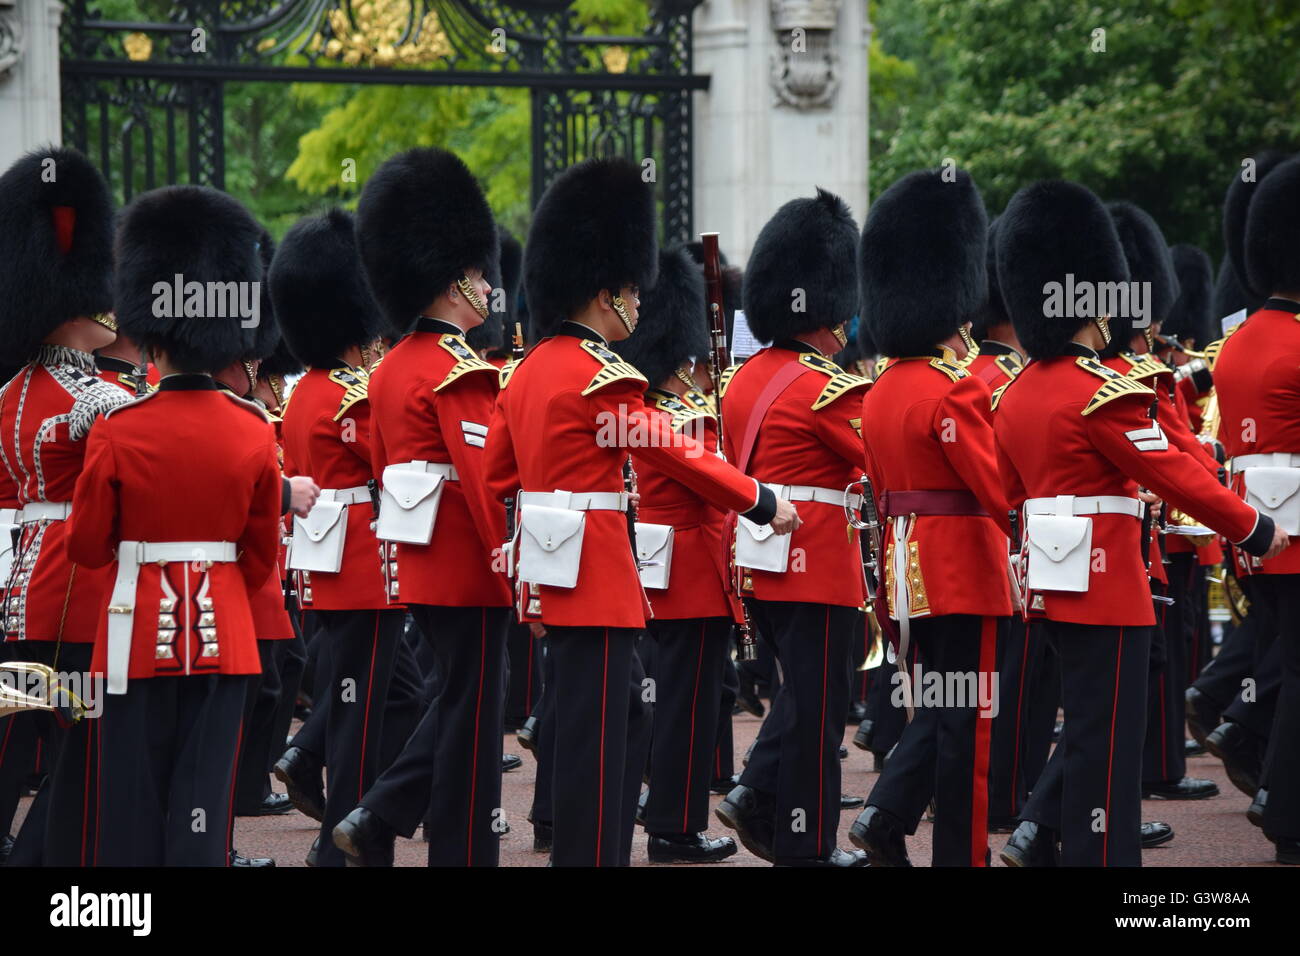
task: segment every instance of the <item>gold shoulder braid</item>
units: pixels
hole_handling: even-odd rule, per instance
[[[336,368],[329,373],[329,380],[343,387],[344,391],[341,397],[339,408],[333,420],[338,422],[351,407],[359,402],[368,399],[368,377],[365,372],[358,369],[344,368]]]
[[[738,363],[730,366],[723,371],[717,384],[717,394],[725,398],[725,392],[736,371],[742,366]]]
[[[929,365],[947,376],[953,383],[970,375],[969,371],[958,362],[950,361],[946,358],[934,357],[929,359]]]
[[[499,372],[498,383],[500,389],[504,390],[513,374],[519,364],[519,360],[512,360],[502,367]]]
[[[581,394],[586,396],[616,381],[631,380],[647,385],[647,379],[632,365],[623,361],[620,356],[597,343],[584,340],[581,344],[582,349],[602,363],[602,367],[593,377]]]
[[[1129,352],[1125,352],[1120,355],[1131,367],[1127,373],[1127,377],[1138,380],[1157,377],[1163,374],[1172,374],[1172,370],[1163,363],[1156,360],[1147,355],[1139,355]]]
[[[1155,392],[1150,388],[1136,380],[1125,376],[1089,358],[1080,357],[1075,360],[1079,367],[1106,380],[1095,392],[1081,412],[1083,416],[1089,415],[1104,405],[1118,398],[1128,395],[1154,396]]]
[[[439,337],[438,344],[457,359],[456,363],[440,383],[433,388],[435,392],[440,391],[464,375],[473,372],[489,372],[499,378],[499,371],[496,367],[480,358],[459,335],[444,334]]]

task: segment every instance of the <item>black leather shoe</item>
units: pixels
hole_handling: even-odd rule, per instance
[[[836,847],[827,859],[795,859],[778,861],[777,865],[784,866],[812,868],[856,868],[870,866],[868,854],[859,849],[847,851]]]
[[[1031,867],[1055,867],[1060,865],[1058,838],[1058,833],[1031,821],[1022,821],[1010,837],[1000,854],[1001,858],[1007,866],[1020,868]]]
[[[1254,826],[1262,828],[1265,809],[1267,804],[1268,794],[1267,789],[1261,788],[1254,796],[1246,814],[1247,818]]]
[[[772,848],[775,828],[775,808],[772,798],[748,786],[737,785],[715,809],[715,814],[722,823],[736,832],[742,845],[750,852],[769,863],[774,861]]]
[[[1217,796],[1220,792],[1216,784],[1211,780],[1184,776],[1181,780],[1144,785],[1142,797],[1147,799],[1184,800],[1197,800]]]
[[[761,719],[766,715],[765,706],[759,697],[753,683],[742,680],[741,687],[737,694],[736,705],[743,711]]]
[[[838,756],[840,760],[845,760],[848,756],[848,749],[844,745],[840,745],[838,749]]]
[[[840,807],[842,811],[862,807],[865,803],[865,799],[861,797],[841,794]]]
[[[872,751],[873,772],[882,772],[886,762],[887,757],[887,753],[878,751]]]
[[[648,857],[651,863],[717,863],[737,853],[736,842],[731,838],[710,839],[705,833],[689,834],[651,834],[648,840]]]
[[[1060,741],[1063,727],[1063,722],[1058,720],[1055,724],[1052,735],[1052,740],[1054,743]]]
[[[1236,722],[1223,722],[1205,738],[1206,749],[1222,761],[1230,781],[1241,791],[1252,797],[1259,789],[1259,779],[1262,767],[1259,743],[1253,734]]]
[[[865,751],[870,751],[874,729],[874,721],[870,719],[865,719],[860,722],[852,740],[855,747]]]
[[[1207,736],[1222,723],[1220,706],[1193,685],[1185,691],[1186,711],[1185,717],[1188,729],[1197,743],[1204,747]]]
[[[868,708],[865,701],[856,701],[851,704],[846,722],[860,725],[863,720],[867,719]]]
[[[306,866],[310,868],[316,867],[318,862],[319,840],[319,835],[316,836],[306,856],[305,861]]]
[[[334,843],[347,857],[347,865],[357,867],[393,867],[394,860],[395,831],[378,816],[362,805],[350,812],[334,829],[332,834]]]
[[[532,821],[533,831],[533,851],[541,853],[551,853],[553,841],[553,828],[551,823],[536,821]]]
[[[1158,821],[1142,822],[1140,830],[1141,846],[1144,849],[1155,847],[1171,841],[1174,837],[1174,830],[1169,824]]]
[[[229,854],[229,866],[241,868],[267,868],[276,866],[275,860],[271,858],[250,858],[240,855],[236,850],[232,849]]]
[[[709,788],[711,793],[725,795],[737,785],[737,780],[733,777],[722,777],[712,781]]]
[[[298,747],[290,747],[274,765],[273,773],[286,787],[287,795],[293,806],[312,819],[322,822],[324,811],[324,789],[322,779],[322,766],[314,757]]]
[[[255,807],[245,810],[237,811],[237,816],[259,816],[282,815],[290,812],[294,809],[293,804],[287,794],[272,792],[264,798],[262,802]]]
[[[0,840],[0,866],[5,865],[13,849],[15,842],[15,838],[11,835],[6,833]]]
[[[646,812],[649,789],[644,789],[639,793],[635,815],[635,824],[644,827],[646,823]]]
[[[891,814],[875,806],[868,805],[850,827],[849,840],[864,852],[872,867],[912,867],[907,853],[904,828]]]
[[[1020,821],[1015,817],[997,817],[989,816],[987,824],[987,828],[989,832],[998,833],[1012,833],[1017,827]]]
[[[521,766],[523,762],[521,757],[515,754],[504,754],[502,760],[502,769],[503,773],[517,769]]]
[[[525,721],[516,734],[516,739],[520,747],[531,752],[535,749],[536,736],[538,727],[538,721],[536,717],[529,716]]]
[[[1282,864],[1300,865],[1300,840],[1294,839],[1282,839],[1275,841],[1276,851],[1275,861]]]
[[[1204,756],[1207,752],[1203,745],[1195,740],[1184,740],[1184,754],[1185,758]]]

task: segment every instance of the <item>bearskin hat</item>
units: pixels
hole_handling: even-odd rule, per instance
[[[999,220],[997,234],[997,273],[1003,301],[1019,339],[1031,358],[1046,358],[1061,354],[1066,344],[1093,317],[1071,315],[1073,303],[1063,302],[1065,315],[1049,315],[1048,283],[1067,284],[1067,275],[1075,282],[1103,283],[1126,282],[1129,277],[1127,263],[1113,221],[1105,207],[1091,191],[1077,183],[1058,181],[1040,181],[1017,191]]]
[[[1162,322],[1177,298],[1178,287],[1170,251],[1159,226],[1150,215],[1133,203],[1118,200],[1107,205],[1123,249],[1132,282],[1149,284],[1148,315],[1144,320],[1133,314],[1112,316],[1110,327],[1112,339],[1103,354],[1116,354],[1130,348],[1132,336],[1147,327],[1146,320],[1153,324]]]
[[[1179,290],[1178,296],[1163,322],[1162,334],[1182,341],[1192,339],[1194,348],[1201,349],[1218,337],[1214,332],[1214,318],[1211,313],[1213,277],[1209,256],[1199,248],[1186,244],[1178,244],[1169,249]]]
[[[357,240],[364,269],[374,294],[392,327],[405,332],[418,315],[471,267],[486,273],[497,251],[497,227],[487,200],[475,177],[459,157],[441,148],[421,147],[405,151],[386,160],[367,181],[357,206]]]
[[[1246,167],[1236,169],[1225,193],[1223,220],[1223,233],[1226,255],[1236,274],[1237,282],[1249,295],[1252,300],[1264,301],[1270,290],[1253,289],[1248,275],[1245,250],[1248,216],[1253,197],[1257,189],[1276,167],[1288,159],[1288,153],[1266,148],[1253,157],[1254,161],[1251,179],[1245,179]]]
[[[1243,309],[1249,314],[1257,310],[1263,303],[1264,297],[1257,296],[1243,288],[1237,277],[1237,271],[1226,256],[1221,263],[1215,281],[1213,296],[1213,318],[1216,330],[1214,338],[1218,338],[1222,333],[1220,324],[1222,319]]]
[[[635,331],[628,338],[613,345],[614,350],[644,375],[651,386],[657,386],[689,360],[707,358],[710,347],[703,274],[686,249],[679,245],[660,250],[657,281],[651,289],[643,291],[638,322]]]
[[[270,293],[269,271],[275,250],[275,243],[269,232],[263,227],[260,233],[258,251],[262,269],[260,290],[261,306],[258,325],[253,331],[253,340],[250,351],[244,358],[250,360],[264,360],[274,353],[282,340],[282,334],[275,316],[273,304]]]
[[[848,322],[858,309],[857,228],[849,209],[840,197],[819,188],[815,197],[794,199],[784,204],[763,227],[755,242],[744,275],[744,309],[751,331],[760,342],[776,341],[824,328],[834,328]]]
[[[886,189],[872,206],[863,229],[859,248],[863,316],[881,353],[892,356],[922,355],[956,333],[960,325],[983,303],[987,295],[986,259],[988,222],[980,194],[970,174],[960,169],[945,179],[945,171],[926,170],[909,173]]]
[[[1250,203],[1245,232],[1244,257],[1248,287],[1263,297],[1281,291],[1294,294],[1300,290],[1300,154],[1276,166],[1259,184]]]
[[[560,325],[604,290],[614,291],[631,284],[646,290],[654,284],[658,260],[653,185],[643,181],[641,167],[629,160],[618,158],[593,158],[572,166],[550,184],[535,210],[524,250],[524,281],[534,334],[538,339],[554,334]]]
[[[987,234],[986,255],[986,272],[988,287],[985,299],[973,313],[966,318],[971,322],[971,335],[977,342],[988,339],[991,328],[1010,322],[1002,297],[997,277],[996,258],[996,237],[999,217],[990,221]]]
[[[261,228],[240,202],[210,186],[170,186],[143,193],[124,209],[118,224],[115,248],[116,267],[115,294],[117,320],[123,333],[143,348],[162,350],[179,370],[187,372],[216,372],[245,357],[253,347],[255,325],[246,326],[256,308],[261,323],[260,285],[263,269],[258,250]]]
[[[258,368],[258,377],[265,379],[274,376],[282,379],[301,375],[305,370],[305,366],[290,350],[287,343],[282,337],[273,352],[262,360]]]
[[[23,155],[0,178],[0,317],[0,365],[23,365],[32,358],[41,342],[64,322],[79,316],[95,316],[113,309],[112,276],[113,212],[109,189],[100,173],[85,156],[71,149],[47,147]]]
[[[270,272],[271,294],[278,320],[292,353],[307,366],[330,368],[348,347],[369,345],[383,330],[382,318],[362,274],[354,218],[345,210],[335,208],[300,220],[286,233],[275,255]]]

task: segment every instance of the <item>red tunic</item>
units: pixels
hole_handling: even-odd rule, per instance
[[[291,474],[310,476],[323,491],[364,488],[373,475],[371,467],[371,410],[367,395],[368,378],[364,372],[342,365],[332,369],[310,368],[296,386],[284,410],[282,428],[286,465]],[[336,573],[300,572],[299,593],[303,606],[321,610],[348,610],[388,607],[378,540],[372,528],[374,510],[367,495],[347,507],[347,522],[340,570]]]
[[[93,356],[69,348],[43,346],[37,361],[22,370],[0,390],[0,461],[17,491],[17,507],[35,503],[70,503],[83,465],[87,435],[97,415],[130,400],[127,394],[96,376]],[[14,564],[5,594],[4,617],[7,640],[65,641],[82,644],[93,642],[112,581],[108,571],[74,567],[65,550],[68,521],[50,518],[25,523],[13,558]]]
[[[762,350],[726,376],[721,387],[727,458],[736,461],[753,408],[768,381],[785,365],[799,362],[806,368],[773,402],[763,421],[746,470],[761,481],[772,484],[796,484],[842,491],[864,473],[865,459],[861,435],[861,395],[871,382],[845,373],[810,347],[798,342],[787,342]],[[789,568],[785,574],[761,571],[747,572],[756,599],[863,607],[866,593],[857,531],[848,528],[842,505],[807,501],[795,503],[803,524],[792,535]]]
[[[982,379],[988,386],[991,393],[1014,378],[1023,369],[1025,361],[1018,351],[1002,343],[990,340],[980,342],[978,353],[958,363],[974,376]]]
[[[1179,509],[1195,514],[1211,527],[1238,542],[1258,532],[1257,513],[1215,480],[1197,459],[1179,449],[1147,415],[1153,394],[1149,388],[1100,364],[1090,351],[1071,345],[1071,354],[1031,363],[998,395],[994,422],[1001,470],[1012,507],[1020,507],[1026,499],[1063,495],[1136,497],[1138,485],[1145,486]],[[1087,593],[1043,592],[1031,597],[1030,608],[1053,620],[1088,624],[1136,626],[1153,624],[1155,620],[1140,543],[1141,521],[1121,514],[1092,515],[1092,572]]]
[[[1244,455],[1280,452],[1300,454],[1300,314],[1300,305],[1270,298],[1265,306],[1233,329],[1220,348],[1212,371],[1219,398],[1221,419],[1219,435],[1229,459]],[[1293,535],[1290,547],[1270,561],[1250,560],[1248,567],[1252,573],[1300,574],[1300,549]],[[1241,480],[1237,475],[1233,485],[1241,492]]]
[[[190,674],[255,674],[261,671],[248,595],[272,574],[277,554],[281,485],[274,433],[259,408],[218,390],[208,376],[170,375],[155,393],[119,408],[97,424],[91,434],[69,524],[68,555],[80,566],[103,569],[111,583],[116,574],[118,542],[227,541],[237,544],[238,562],[166,562],[141,565],[136,593],[129,679]],[[83,597],[98,625],[92,667],[102,674],[107,660],[107,593],[93,601]]]
[[[984,379],[956,365],[952,352],[914,358],[890,360],[862,401],[862,420],[868,470],[875,492],[952,491],[973,493],[988,515],[918,515],[908,540],[909,552],[915,544],[914,570],[918,564],[920,587],[912,587],[910,617],[956,614],[1004,616],[1012,613],[1007,557],[1009,528],[1008,509],[998,468],[992,423],[991,393]],[[886,541],[885,569],[892,569],[894,548],[891,518]],[[898,617],[892,590],[888,588],[891,616]]]
[[[575,324],[565,324],[572,331],[543,340],[507,376],[490,427],[486,451],[486,472],[489,489],[498,501],[525,491],[623,492],[622,467],[633,444],[639,457],[690,488],[720,509],[744,512],[754,508],[760,495],[757,484],[690,438],[674,434],[662,417],[649,415],[642,395],[647,383],[641,374]],[[541,618],[546,625],[644,628],[648,608],[635,565],[624,513],[608,510],[587,512],[578,584],[572,589],[541,587]]]
[[[738,622],[743,619],[731,598],[727,554],[723,536],[727,514],[700,497],[687,486],[666,474],[653,462],[633,452],[640,498],[638,521],[675,527],[668,589],[646,590],[656,620],[673,620],[729,616]],[[710,408],[708,398],[696,390],[683,398],[652,388],[646,395],[648,406],[675,431],[699,440],[711,454],[717,451],[717,420]]]
[[[483,477],[484,445],[498,390],[499,369],[476,357],[454,325],[426,318],[387,354],[371,379],[374,431],[372,455],[374,473],[381,476],[388,465],[416,461],[453,464],[459,480],[444,483],[430,545],[396,544],[397,567],[395,600],[426,605],[466,607],[506,607],[511,603],[507,577],[494,564],[504,540],[505,522],[503,506],[489,495]]]

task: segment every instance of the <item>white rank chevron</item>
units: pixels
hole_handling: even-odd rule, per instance
[[[1159,423],[1154,423],[1148,428],[1126,431],[1125,436],[1141,451],[1162,451],[1168,449],[1168,440]]]

